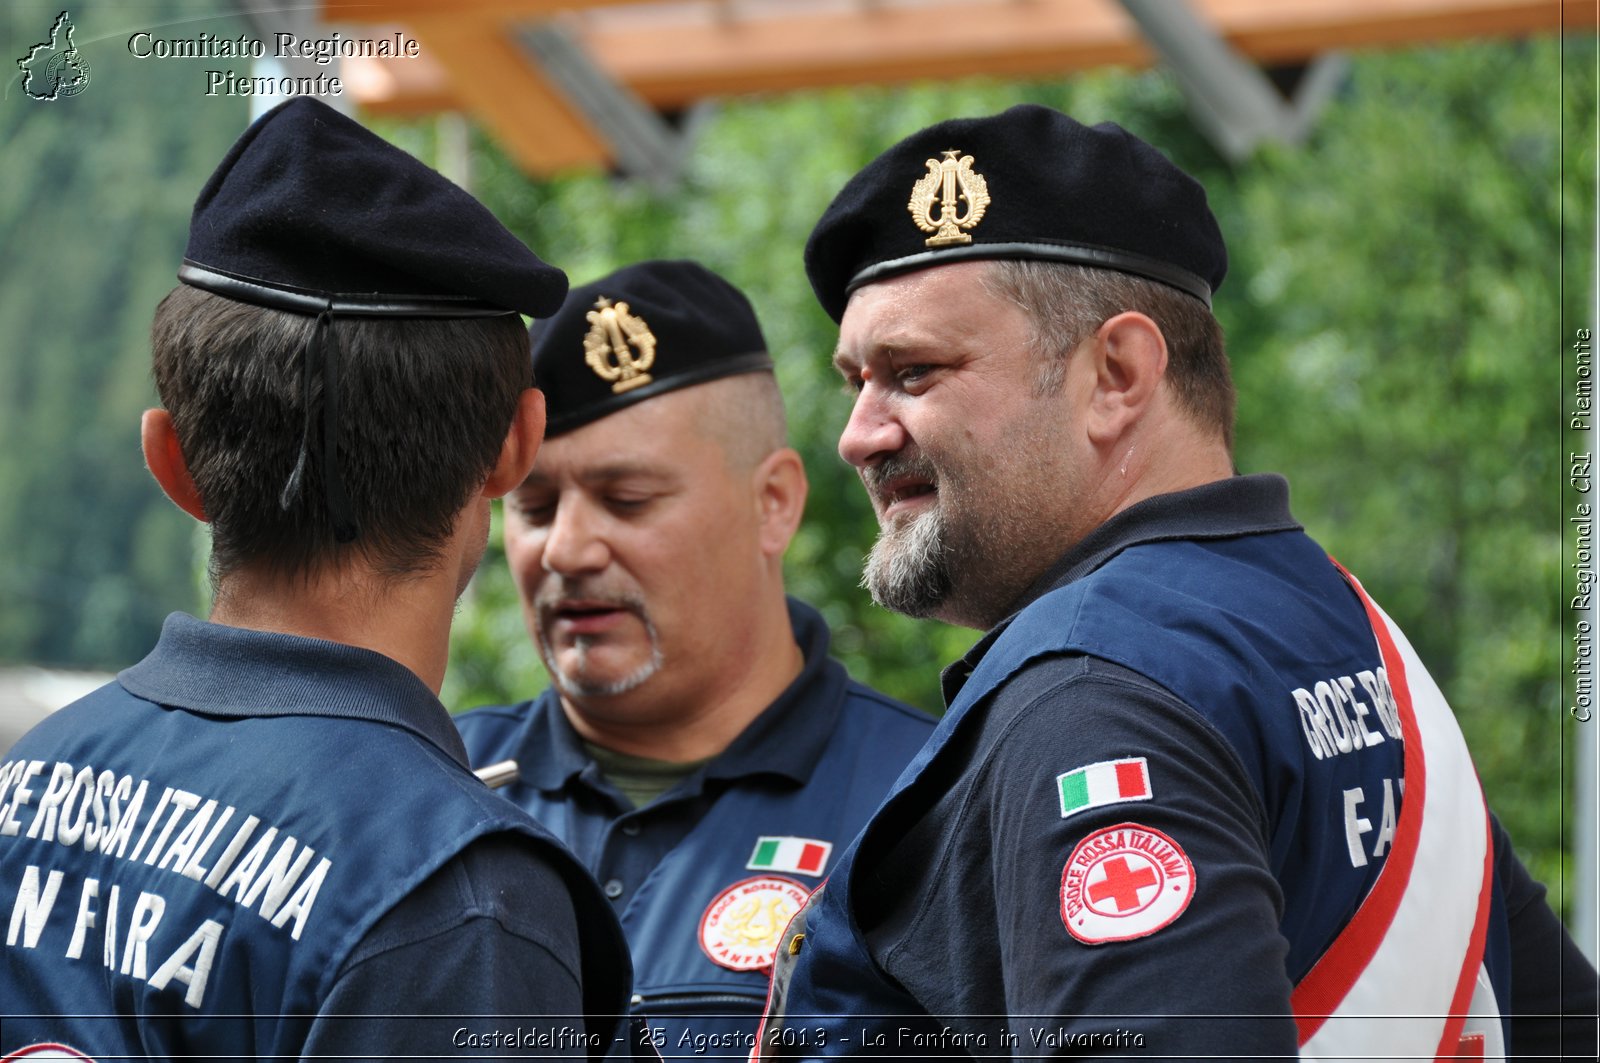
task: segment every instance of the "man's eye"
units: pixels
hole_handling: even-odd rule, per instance
[[[932,366],[921,364],[907,365],[897,371],[896,378],[903,384],[915,383],[927,377],[932,371]]]
[[[546,526],[553,520],[556,508],[553,504],[531,503],[508,500],[508,509],[516,515],[522,522],[531,526]]]

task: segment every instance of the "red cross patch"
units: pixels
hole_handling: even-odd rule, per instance
[[[35,1043],[18,1049],[0,1059],[0,1063],[12,1063],[16,1061],[27,1060],[31,1063],[66,1063],[66,1061],[86,1061],[86,1063],[96,1063],[91,1057],[70,1046],[57,1043]]]
[[[1162,832],[1132,823],[1124,823],[1092,833],[1078,844],[1064,866],[1060,890],[1062,922],[1075,939],[1091,945],[1134,939],[1152,934],[1176,920],[1188,906],[1195,889],[1195,867],[1179,845]]]

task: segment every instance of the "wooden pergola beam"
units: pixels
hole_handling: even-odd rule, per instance
[[[639,6],[640,0],[323,0],[321,7],[324,21],[359,23],[408,23],[415,19],[440,19],[479,22],[500,22],[534,20],[568,11],[609,6]]]
[[[407,25],[424,46],[419,60],[347,60],[351,87],[364,107],[379,113],[416,114],[463,106],[484,121],[530,172],[543,175],[575,165],[604,164],[612,157],[605,144],[511,39],[515,27],[576,10],[566,23],[603,70],[655,108],[674,111],[708,97],[855,84],[888,84],[979,75],[1010,77],[1046,76],[1107,65],[1142,67],[1155,61],[1137,27],[1116,0],[951,0],[947,3],[834,5],[772,3],[740,8],[708,0],[673,4],[587,0],[325,0],[326,20]],[[1331,50],[1483,36],[1506,36],[1594,27],[1596,6],[1547,0],[1189,0],[1239,53],[1263,65],[1304,61]],[[608,8],[590,19],[581,13],[589,8]]]
[[[612,156],[606,141],[570,104],[564,94],[531,62],[507,32],[486,32],[484,24],[465,20],[418,17],[409,26],[425,54],[448,72],[448,91],[435,94],[473,113],[526,172],[541,175],[605,164]],[[416,60],[397,60],[388,65],[398,74],[405,75],[404,64]]]
[[[997,3],[968,1],[926,8],[868,7],[856,13],[836,12],[631,29],[620,24],[583,36],[601,66],[655,106],[671,110],[708,96],[791,90],[826,85],[889,83],[979,75],[1040,76],[1109,65],[1143,67],[1155,60],[1133,21],[1114,0],[1028,0]],[[1298,62],[1330,50],[1427,40],[1554,31],[1562,25],[1560,0],[1193,0],[1197,9],[1238,52],[1260,63]]]
[[[918,9],[866,7],[855,13],[835,11],[756,20],[633,29],[619,26],[584,38],[603,67],[657,107],[681,108],[700,98],[851,84],[890,84],[980,75],[1029,76],[1109,65],[1147,66],[1154,59],[1134,24],[1115,0],[1051,0],[1028,3],[958,2]]]

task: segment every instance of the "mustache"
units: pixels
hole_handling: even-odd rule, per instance
[[[635,592],[611,589],[578,581],[562,580],[541,591],[534,597],[534,605],[542,616],[548,616],[560,608],[565,602],[577,601],[630,611],[642,618],[646,617],[645,603],[643,597]]]
[[[913,477],[924,479],[933,484],[938,483],[938,473],[933,463],[921,454],[908,455],[893,455],[862,469],[860,475],[868,490],[876,495],[881,494],[887,484],[898,478]]]

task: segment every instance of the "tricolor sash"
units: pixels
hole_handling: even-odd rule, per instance
[[[1491,896],[1493,853],[1487,810],[1471,759],[1450,707],[1402,632],[1341,565],[1339,569],[1361,600],[1372,624],[1399,710],[1404,740],[1404,795],[1393,846],[1373,888],[1345,928],[1296,987],[1290,1000],[1298,1028],[1302,1059],[1406,1058],[1502,1058],[1505,1049],[1499,1010],[1482,963]]]

